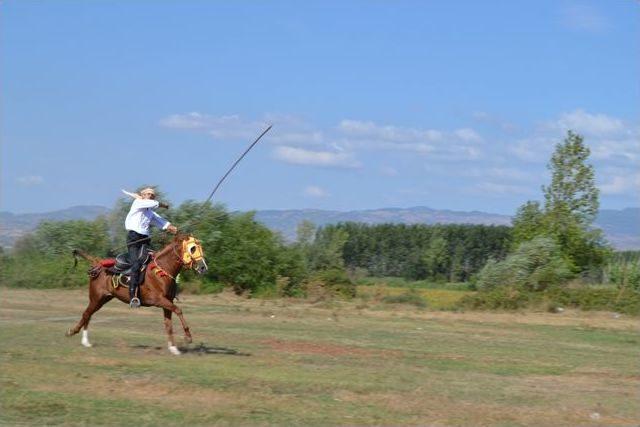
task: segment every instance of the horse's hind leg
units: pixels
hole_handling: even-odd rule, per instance
[[[82,337],[81,344],[86,347],[90,347],[92,346],[88,338],[88,326],[92,315],[97,311],[107,302],[114,297],[111,295],[104,295],[98,299],[90,298],[90,301],[82,316],[80,320],[76,325],[76,326],[68,330],[65,335],[70,336],[77,334],[83,327],[83,332]]]
[[[174,338],[173,334],[172,319],[172,310],[165,308],[163,308],[164,316],[164,320],[165,330],[167,334],[168,340],[168,348],[171,353],[175,355],[181,355],[180,350],[176,347]]]
[[[81,344],[85,347],[89,348],[93,346],[92,345],[89,340],[89,333],[88,329],[89,323],[91,319],[91,315],[100,309],[102,306],[113,298],[110,294],[102,298],[99,302],[93,313],[91,313],[86,321],[83,326]]]

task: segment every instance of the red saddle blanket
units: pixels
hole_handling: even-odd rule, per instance
[[[104,259],[100,260],[100,265],[103,267],[107,268],[112,267],[115,265],[116,261],[114,258],[107,258],[109,259]]]

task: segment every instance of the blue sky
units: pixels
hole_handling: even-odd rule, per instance
[[[638,206],[640,181],[640,3],[636,1],[290,1],[53,1],[7,0],[0,2],[0,98],[1,176],[0,211],[40,212],[80,205],[113,206],[122,188],[133,189],[144,184],[158,185],[174,204],[189,199],[204,200],[225,171],[267,124],[275,125],[227,180],[213,199],[240,210],[303,208],[349,210],[369,208],[424,206],[443,209],[474,210],[511,214],[525,201],[541,199],[541,186],[549,181],[546,165],[554,146],[570,128],[584,135],[591,151],[603,208]]]

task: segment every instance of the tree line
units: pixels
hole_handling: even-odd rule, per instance
[[[385,276],[399,276],[411,279],[442,281],[466,281],[480,270],[488,258],[502,259],[506,254],[511,240],[510,227],[501,226],[467,225],[412,225],[394,224],[372,225],[348,222],[318,228],[307,220],[299,224],[296,242],[286,242],[283,237],[255,220],[254,213],[229,213],[223,205],[189,201],[162,213],[167,219],[202,241],[211,268],[200,285],[207,290],[221,285],[232,286],[237,292],[267,290],[280,283],[284,294],[296,294],[306,282],[319,278],[337,284],[346,285],[356,270],[360,275]],[[3,284],[40,287],[78,286],[86,279],[69,268],[72,250],[79,249],[98,257],[109,258],[126,251],[124,221],[130,201],[126,199],[119,199],[110,215],[91,221],[79,220],[41,223],[34,232],[18,240],[12,251],[4,253],[0,273]],[[158,250],[173,237],[155,229],[152,234],[152,245]],[[187,274],[186,280],[200,280]]]
[[[447,282],[464,282],[480,271],[489,258],[503,259],[508,252],[511,244],[511,228],[506,226],[468,225],[383,224],[375,225],[351,222],[322,227],[318,232],[318,239],[327,239],[331,236],[342,234],[345,241],[342,251],[343,264],[349,269],[361,269],[372,276],[387,276],[402,277],[413,280],[425,280]]]

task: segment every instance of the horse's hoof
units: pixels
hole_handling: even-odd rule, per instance
[[[185,341],[187,344],[191,344],[193,340],[191,336],[185,336]]]
[[[72,329],[68,329],[65,333],[65,336],[68,337],[72,336],[73,334]]]
[[[82,346],[86,347],[87,348],[91,348],[92,346],[93,345],[89,342],[81,342]]]
[[[181,355],[181,353],[179,349],[175,346],[170,346],[172,345],[168,346],[168,350],[174,355]]]

